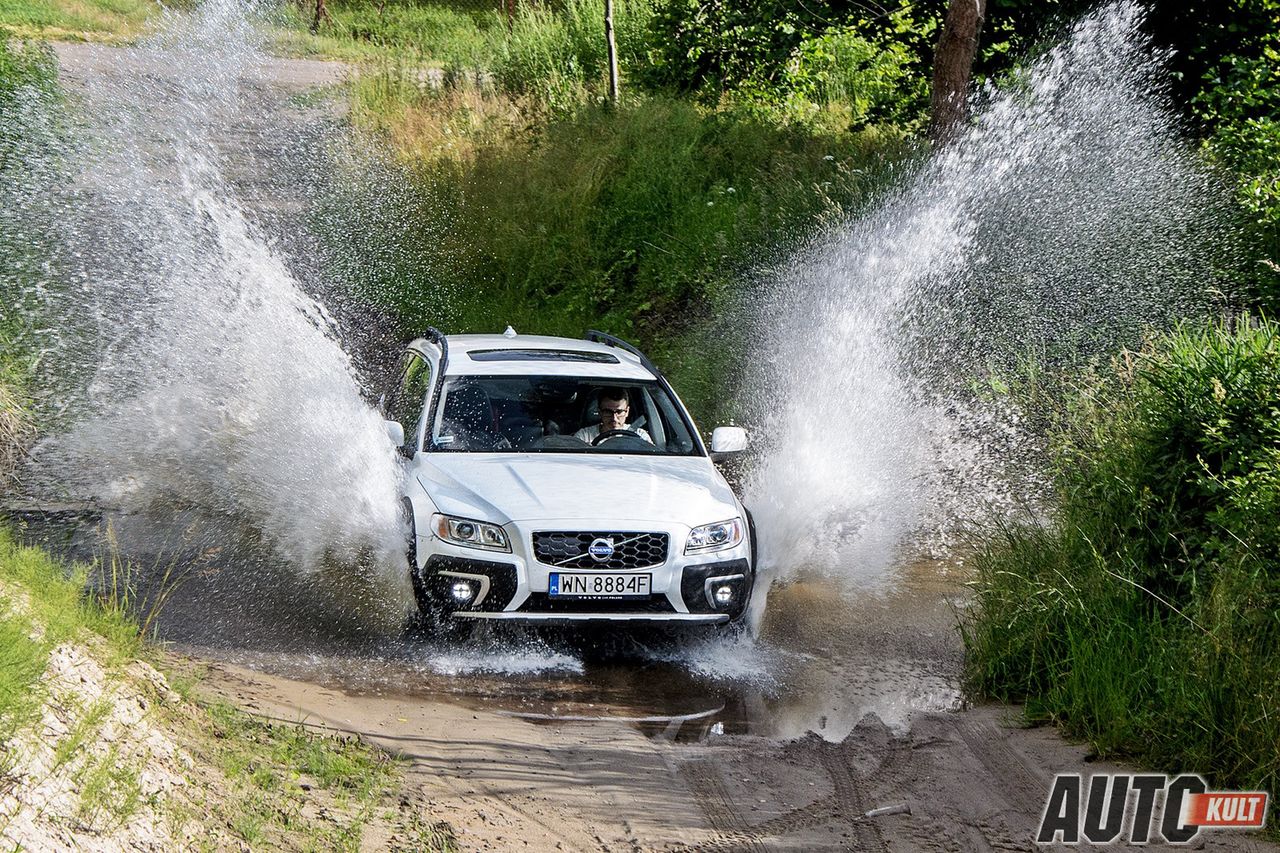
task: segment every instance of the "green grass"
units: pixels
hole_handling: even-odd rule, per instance
[[[399,775],[393,761],[352,737],[340,737],[314,732],[301,725],[283,725],[261,721],[227,704],[215,703],[207,708],[214,737],[203,745],[205,757],[220,768],[233,787],[234,798],[216,808],[229,810],[224,816],[240,838],[251,845],[263,843],[294,848],[310,846],[336,850],[358,849],[363,830],[376,816],[378,808]],[[309,823],[302,818],[311,798],[302,785],[330,794],[329,819]]]
[[[1280,721],[1273,704],[1280,691],[1280,328],[1273,320],[1242,318],[1235,322],[1185,327],[1118,362],[1113,374],[1079,378],[1063,403],[1055,435],[1058,513],[1051,526],[1003,525],[992,531],[976,554],[976,605],[962,624],[970,685],[980,695],[1024,703],[1030,719],[1056,722],[1106,756],[1132,756],[1171,772],[1201,772],[1223,786],[1277,790],[1280,785]]]
[[[11,613],[8,618],[28,620],[28,624],[39,625],[42,644],[49,647],[88,636],[100,637],[105,643],[104,651],[110,663],[138,656],[143,651],[136,624],[126,613],[109,611],[85,593],[86,582],[92,567],[81,564],[65,567],[40,549],[19,545],[8,530],[0,528],[0,583],[7,589],[23,591],[26,601],[21,614]]]
[[[66,39],[116,42],[130,40],[142,34],[147,24],[161,10],[161,5],[153,0],[0,0],[0,31],[25,39]]]
[[[18,732],[30,726],[38,716],[42,699],[35,688],[48,660],[48,647],[43,641],[31,638],[30,622],[7,613],[0,616],[0,743],[6,743]],[[15,757],[6,750],[0,750],[0,776],[6,775]]]
[[[88,762],[76,779],[80,795],[79,816],[91,824],[103,822],[104,817],[109,826],[117,826],[125,822],[137,812],[144,802],[138,770],[123,763],[117,747],[113,744],[104,755]]]
[[[466,2],[387,2],[380,12],[376,3],[340,0],[326,4],[330,19],[314,33],[310,32],[312,13],[293,4],[282,5],[278,19],[277,45],[287,53],[355,61],[366,61],[389,57],[439,67],[474,68],[488,67],[492,61],[494,37],[499,31],[505,34],[505,23],[498,13],[497,2],[487,6]]]

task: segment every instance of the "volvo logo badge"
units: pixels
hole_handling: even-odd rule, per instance
[[[597,538],[590,543],[587,550],[588,554],[597,562],[604,562],[611,558],[614,554],[615,548],[611,539],[603,538]]]

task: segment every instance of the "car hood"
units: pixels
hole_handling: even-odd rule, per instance
[[[436,453],[420,456],[416,476],[442,513],[502,522],[549,520],[607,523],[621,522],[678,523],[693,526],[733,517],[740,512],[732,491],[706,457],[660,457],[583,454],[507,454]]]

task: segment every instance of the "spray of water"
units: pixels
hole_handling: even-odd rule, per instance
[[[1141,41],[1137,6],[1124,2],[1083,20],[1065,41],[1000,90],[986,93],[972,129],[931,159],[876,211],[825,234],[787,264],[760,305],[764,370],[754,384],[767,449],[747,483],[768,570],[776,577],[809,567],[860,585],[875,584],[910,547],[945,545],[948,532],[977,514],[1034,503],[1038,484],[1007,477],[1008,462],[1029,450],[1017,413],[969,394],[966,381],[1029,350],[1067,362],[1132,339],[1141,328],[1197,309],[1230,247],[1214,182],[1183,148],[1156,85],[1159,63]],[[252,80],[264,60],[255,18],[238,0],[207,0],[189,14],[173,16],[158,35],[128,55],[126,73],[94,76],[85,88],[74,144],[35,158],[45,165],[40,182],[3,188],[5,223],[24,228],[49,254],[0,271],[39,311],[49,411],[62,411],[69,429],[41,449],[49,479],[123,509],[182,507],[231,527],[251,526],[289,564],[310,573],[369,551],[392,592],[379,601],[405,601],[395,458],[376,415],[366,403],[336,323],[298,281],[300,266],[326,266],[283,249],[232,182],[227,146],[248,145],[281,112]],[[689,650],[684,659],[744,679],[771,667],[758,648],[748,643]],[[362,152],[350,168],[366,169]]]
[[[406,596],[396,457],[376,412],[363,400],[355,371],[331,316],[297,281],[285,252],[243,205],[244,189],[232,185],[233,162],[270,130],[290,142],[284,93],[270,93],[253,79],[264,62],[261,31],[250,9],[236,0],[208,0],[190,14],[175,15],[142,47],[113,57],[113,73],[91,74],[75,108],[80,123],[57,154],[63,182],[24,199],[24,223],[51,222],[57,231],[43,235],[52,255],[39,269],[22,269],[24,298],[46,324],[35,332],[45,352],[47,409],[62,412],[68,429],[39,449],[47,479],[125,512],[192,506],[226,530],[251,528],[286,564],[309,572],[362,559],[377,568],[375,598],[401,607]],[[286,205],[291,199],[272,197],[265,204]]]
[[[1034,478],[1009,476],[1035,445],[1012,408],[985,401],[969,389],[973,379],[1011,368],[1024,353],[1061,367],[1136,341],[1143,328],[1203,309],[1232,249],[1227,208],[1215,180],[1183,145],[1158,84],[1162,59],[1143,41],[1139,5],[1124,1],[1082,19],[1064,41],[1007,83],[982,95],[973,125],[955,143],[936,153],[875,212],[825,235],[783,268],[762,303],[766,370],[756,385],[762,436],[769,446],[749,480],[749,499],[759,522],[764,561],[776,578],[809,568],[866,588],[882,583],[907,549],[944,547],[959,524],[1035,505],[1043,490]]]

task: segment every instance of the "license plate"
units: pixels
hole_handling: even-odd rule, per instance
[[[551,573],[549,580],[549,595],[554,598],[574,597],[611,598],[646,597],[651,594],[651,574],[636,574],[604,573],[587,574],[573,573]]]

